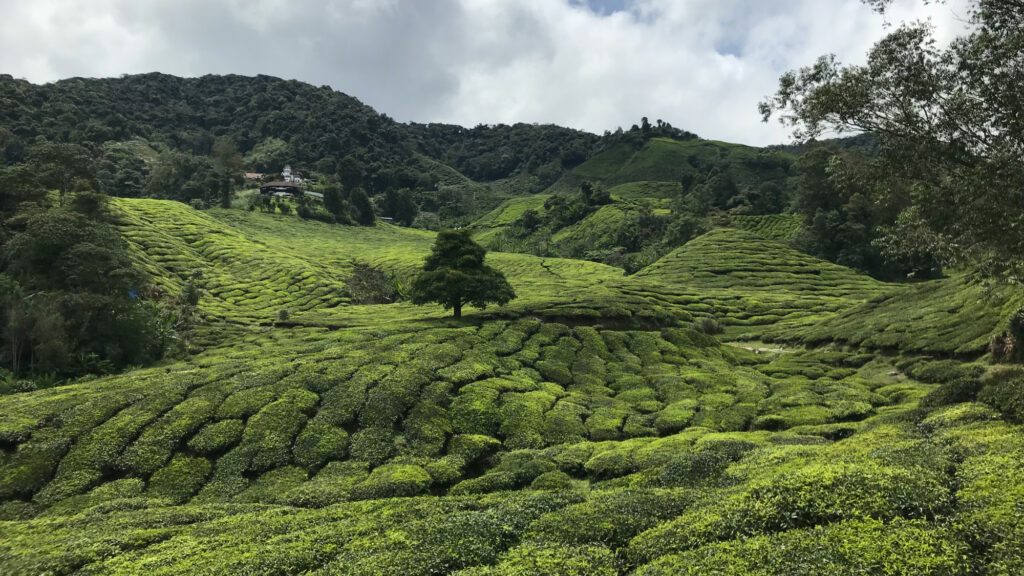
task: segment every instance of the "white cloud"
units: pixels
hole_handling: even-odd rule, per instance
[[[785,129],[760,123],[755,104],[773,91],[782,71],[810,63],[820,54],[834,53],[847,62],[861,61],[866,50],[884,33],[881,19],[856,0],[630,0],[623,11],[593,10],[576,0],[32,0],[0,0],[0,72],[41,82],[72,76],[107,76],[152,71],[192,76],[209,73],[268,74],[333,86],[400,120],[476,123],[550,122],[599,132],[637,122],[641,116],[663,120],[709,138],[758,144],[785,141]],[[963,26],[965,0],[953,0],[946,5],[923,7],[919,0],[898,0],[891,21],[932,17],[940,38],[947,41]]]

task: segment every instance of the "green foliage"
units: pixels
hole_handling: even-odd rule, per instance
[[[207,425],[188,441],[188,446],[199,454],[208,455],[213,455],[221,453],[236,445],[241,440],[245,425],[242,420],[234,419],[226,419]]]
[[[349,435],[345,430],[326,424],[314,422],[309,423],[297,437],[294,444],[293,451],[295,462],[306,469],[319,468],[329,461],[343,459],[347,452],[349,441]]]
[[[462,305],[469,304],[482,309],[492,302],[503,305],[515,298],[515,293],[502,273],[484,264],[485,250],[473,241],[468,230],[459,231],[445,230],[440,232],[421,272],[412,285],[413,303],[420,304],[436,302],[453,311],[456,318],[461,317]]]
[[[395,438],[392,430],[372,427],[363,429],[352,435],[349,450],[352,458],[367,462],[373,467],[379,466],[385,463],[396,453]]]
[[[573,485],[571,477],[564,472],[556,470],[544,473],[536,477],[530,484],[531,489],[538,490],[550,490],[559,491],[572,489]]]
[[[678,555],[665,556],[641,568],[637,573],[644,576],[691,575],[705,574],[710,571],[727,576],[754,574],[769,576],[824,574],[849,575],[869,573],[881,573],[903,576],[921,575],[950,576],[970,574],[970,565],[965,560],[965,544],[957,541],[949,531],[933,528],[920,521],[901,521],[886,523],[870,520],[856,520],[832,525],[710,545]]]
[[[1019,189],[1024,179],[1024,165],[1018,152],[1024,131],[1017,115],[1022,98],[1011,79],[1020,78],[1024,70],[1016,56],[1023,37],[1020,24],[1024,16],[1018,3],[972,0],[965,8],[966,24],[955,41],[937,47],[932,27],[922,22],[905,23],[891,30],[871,48],[865,64],[842,66],[834,56],[822,56],[812,65],[782,75],[777,94],[760,105],[765,121],[776,113],[784,124],[794,127],[797,139],[813,138],[826,130],[871,133],[880,140],[878,163],[867,175],[878,188],[893,191],[883,199],[904,210],[885,243],[904,254],[938,252],[951,262],[983,263],[989,274],[1018,274],[1021,239],[1011,225],[1020,215],[1020,204],[1003,191]],[[934,110],[934,103],[952,101],[958,104]],[[890,2],[873,0],[874,6],[886,6]]]
[[[364,263],[356,263],[353,267],[352,274],[345,279],[345,286],[349,300],[353,304],[389,304],[399,301],[402,297],[398,282],[394,276],[383,269]]]
[[[1013,422],[1018,423],[1024,422],[1024,375],[1018,369],[1000,371],[992,375],[983,382],[983,386],[978,394],[978,400],[992,406],[1002,413],[1004,417]]]
[[[365,481],[353,487],[351,494],[354,499],[370,499],[412,496],[423,492],[431,483],[431,476],[422,468],[416,465],[396,464],[389,464],[375,469]]]
[[[598,263],[493,253],[488,260],[515,282],[521,298],[496,312],[458,323],[443,318],[440,307],[356,306],[341,294],[354,257],[401,279],[413,275],[435,235],[393,226],[349,227],[235,210],[192,211],[180,203],[116,199],[110,204],[135,261],[169,294],[181,294],[188,281],[201,291],[192,357],[52,389],[0,374],[21,392],[0,397],[0,572],[110,574],[163,573],[389,574],[792,573],[1007,574],[1019,572],[1022,439],[1020,427],[981,400],[1012,414],[1018,371],[1005,366],[979,378],[984,344],[1019,304],[1019,293],[1004,287],[988,291],[955,278],[939,281],[936,293],[881,283],[741,230],[714,230],[631,278]],[[718,339],[694,329],[693,322],[714,317],[727,329]],[[792,346],[805,341],[843,344],[860,337],[865,346]],[[884,342],[898,334],[908,340],[901,356]],[[670,196],[675,185],[632,188]],[[288,323],[275,322],[281,309],[289,310]]]
[[[102,205],[88,213],[80,212],[76,202],[75,208],[48,208],[21,204],[11,218],[18,223],[10,237],[0,234],[5,257],[0,265],[0,285],[4,289],[0,301],[0,361],[18,375],[51,374],[65,376],[110,372],[131,365],[147,364],[162,357],[172,335],[168,312],[155,302],[143,302],[140,297],[146,281],[116,230],[108,221]]]
[[[372,204],[365,191],[361,188],[356,188],[347,192],[348,201],[353,210],[352,219],[358,224],[364,226],[374,226],[376,221],[376,215]]]
[[[175,503],[180,503],[189,499],[205,482],[211,470],[211,465],[209,461],[203,458],[191,458],[183,456],[177,456],[165,467],[156,472],[150,480],[148,488],[148,494],[157,498],[165,498]]]

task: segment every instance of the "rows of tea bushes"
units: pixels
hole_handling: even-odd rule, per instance
[[[792,241],[803,228],[803,220],[801,216],[792,214],[771,214],[769,215],[733,215],[728,218],[728,224],[733,227],[753,232],[769,240],[784,243]]]
[[[374,263],[401,278],[420,263],[432,235],[383,225],[366,230],[301,221],[285,216],[217,210],[206,212],[144,200],[118,200],[122,231],[162,289],[172,292],[191,279],[202,286],[204,351],[183,361],[43,390],[0,396],[0,574],[456,574],[460,576],[721,574],[785,575],[1006,576],[1024,572],[1024,444],[1021,370],[979,362],[976,345],[1016,300],[958,278],[906,287],[885,284],[789,250],[750,231],[715,229],[633,277],[592,262],[491,253],[488,260],[504,271],[521,297],[507,305],[447,321],[439,308],[405,305],[351,306],[342,294],[353,261]],[[725,338],[776,339],[785,343],[721,342],[713,336],[715,319],[726,327]],[[886,337],[915,337],[913,346],[891,346]],[[293,311],[289,323],[273,322],[279,308]]]
[[[694,315],[712,316],[724,324],[730,337],[758,334],[766,328],[774,326],[781,330],[790,330],[795,326],[815,324],[878,295],[888,293],[892,287],[843,267],[816,259],[748,231],[722,228],[713,230],[689,242],[635,275],[627,292],[645,296],[665,306],[682,308]]]
[[[28,510],[73,509],[96,502],[93,494],[121,494],[112,486],[146,486],[145,495],[177,502],[267,502],[322,506],[336,501],[444,492],[469,493],[521,488],[536,482],[606,481],[657,468],[666,463],[640,454],[667,453],[712,432],[765,431],[759,442],[790,434],[826,438],[888,407],[923,395],[921,385],[865,379],[859,371],[873,368],[866,358],[844,353],[784,355],[774,360],[739,349],[722,347],[703,333],[673,328],[657,332],[601,330],[521,319],[458,329],[440,328],[386,332],[293,330],[270,337],[256,334],[232,347],[202,354],[191,363],[98,380],[35,394],[4,397],[0,402],[0,436],[6,455],[0,470],[0,497]]]
[[[1007,320],[1024,302],[1024,292],[1016,285],[989,284],[969,275],[959,274],[950,277],[894,288],[819,324],[796,330],[775,328],[768,333],[772,339],[797,341],[812,345],[836,342],[854,346],[891,350],[907,353],[922,353],[944,355],[976,356],[985,352],[990,339],[995,334],[1007,328]]]
[[[180,294],[186,282],[192,281],[203,291],[198,307],[210,320],[265,324],[277,321],[280,310],[288,310],[291,322],[322,326],[375,325],[391,321],[404,322],[448,316],[439,306],[420,307],[405,303],[385,306],[349,306],[344,284],[355,263],[369,263],[395,275],[400,290],[406,290],[433,243],[433,233],[382,225],[370,228],[327,225],[290,216],[223,210],[197,211],[179,203],[151,200],[119,199],[115,201],[122,230],[130,246],[155,283],[170,295]],[[668,310],[641,297],[626,294],[617,289],[623,278],[621,269],[585,261],[492,252],[487,261],[507,275],[520,296],[503,313],[511,317],[529,313],[555,317],[583,316],[595,322],[602,317],[621,319],[642,314],[662,325],[688,318],[683,310]]]
[[[154,493],[151,480],[127,479],[108,482],[79,497],[75,506],[56,504],[28,519],[0,522],[0,563],[9,574],[200,574],[249,572],[283,574],[431,574],[456,572],[461,575],[562,574],[873,574],[920,575],[1017,574],[1024,566],[1021,476],[1024,435],[984,405],[967,403],[920,411],[897,408],[865,420],[851,437],[835,441],[797,434],[717,433],[698,428],[662,439],[564,445],[560,450],[510,451],[497,467],[509,474],[535,475],[533,482],[487,494],[465,489],[443,496],[358,500],[350,496],[322,509],[323,501],[285,507],[281,494],[287,474],[280,472],[277,485],[255,479],[248,494],[258,489],[268,500],[240,497],[232,504],[199,498],[175,507],[169,493]],[[310,496],[328,494],[351,481],[353,462],[326,465],[308,484]],[[386,464],[369,473],[407,482],[415,481],[414,464]],[[634,470],[623,475],[580,479],[577,467]],[[3,512],[28,518],[33,513],[7,503]]]

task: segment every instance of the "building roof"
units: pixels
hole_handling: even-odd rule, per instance
[[[269,182],[262,185],[261,188],[283,187],[292,188],[300,188],[299,183],[294,182],[278,181],[272,181],[274,182]]]

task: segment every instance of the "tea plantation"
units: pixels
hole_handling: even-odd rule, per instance
[[[268,214],[227,210],[200,211],[169,201],[118,199],[111,205],[135,258],[166,293],[177,294],[190,280],[202,289],[194,354],[183,360],[53,388],[0,396],[0,574],[185,574],[730,575],[1010,575],[1024,573],[1024,427],[1024,369],[990,363],[984,347],[1022,300],[1018,290],[987,288],[966,274],[914,285],[887,284],[794,251],[782,243],[799,226],[784,218],[740,220],[702,235],[635,274],[588,261],[491,252],[486,261],[504,273],[520,297],[505,306],[469,311],[458,321],[438,306],[352,305],[346,286],[357,263],[381,267],[407,286],[431,248],[433,233],[387,226],[345,227]],[[491,215],[488,226],[503,227],[545,199],[533,197],[507,204]]]

